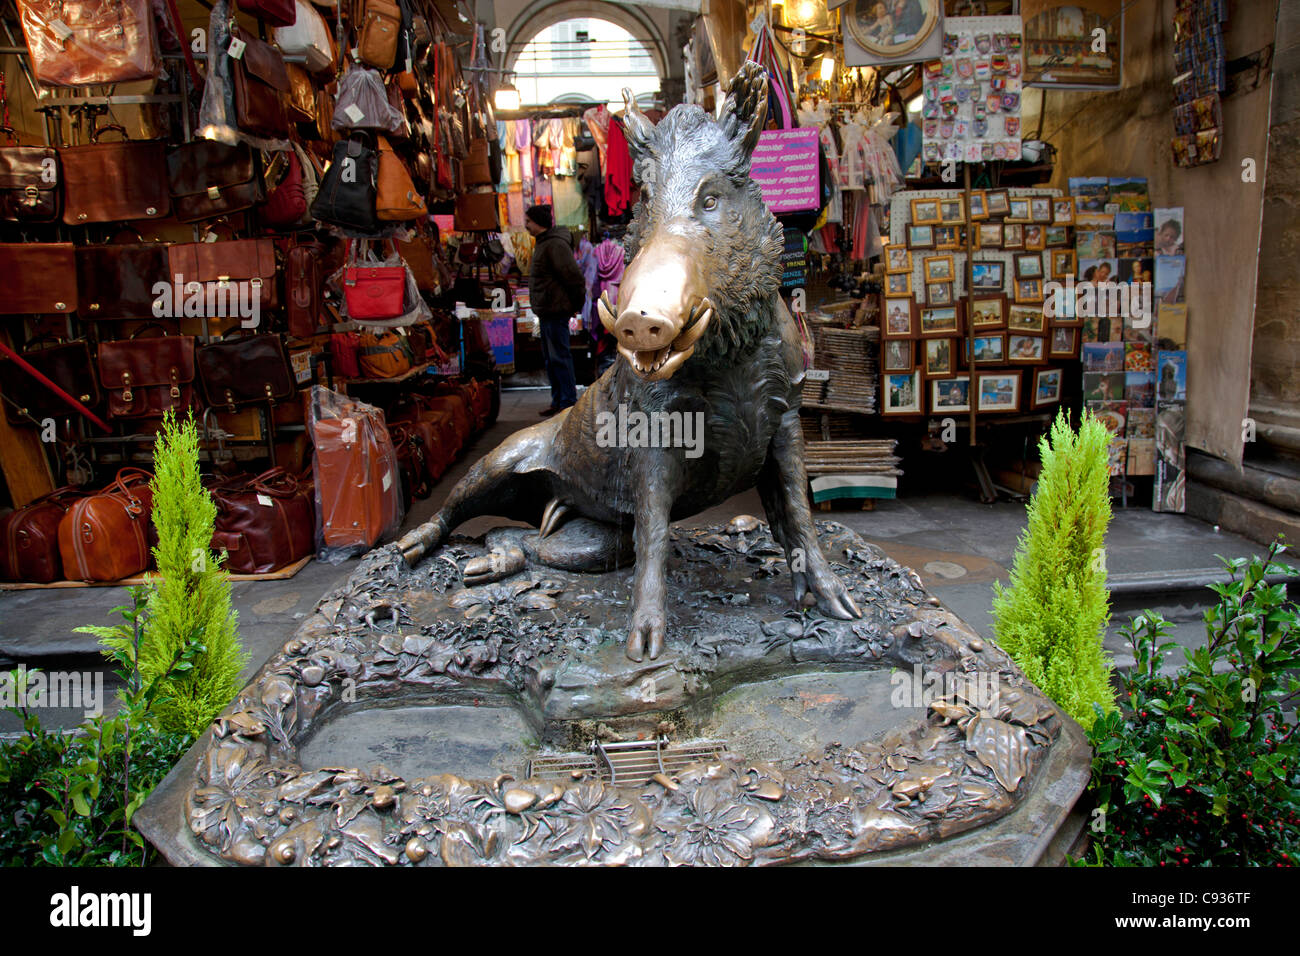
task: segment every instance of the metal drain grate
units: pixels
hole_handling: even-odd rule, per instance
[[[545,755],[534,758],[529,764],[528,774],[533,777],[570,779],[583,774],[592,774],[610,783],[634,786],[646,783],[658,772],[670,777],[695,763],[716,759],[728,749],[723,741],[701,741],[673,744],[666,737],[654,740],[613,743],[592,742],[592,755],[573,754]]]

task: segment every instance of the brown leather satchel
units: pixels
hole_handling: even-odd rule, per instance
[[[102,402],[102,395],[95,375],[89,344],[85,341],[58,342],[38,348],[33,347],[42,340],[35,339],[28,343],[21,354],[25,361],[93,412]],[[13,425],[32,425],[46,418],[60,419],[77,413],[70,406],[48,387],[11,359],[4,359],[0,364],[0,393],[10,400],[4,403],[6,419]]]
[[[66,486],[39,498],[0,518],[0,579],[33,583],[48,583],[63,578],[58,538],[58,528],[67,512],[84,493],[73,486]]]
[[[167,158],[167,180],[177,219],[185,223],[223,216],[250,208],[264,200],[265,194],[258,154],[243,143],[233,146],[210,140],[199,139],[174,147]]]
[[[228,337],[201,347],[197,355],[198,370],[208,405],[214,408],[224,407],[232,412],[245,405],[286,401],[296,396],[296,384],[288,354],[278,333]]]
[[[290,90],[287,104],[290,122],[310,122],[314,119],[316,104],[315,90],[309,73],[305,68],[297,64],[286,64],[285,68],[289,78]]]
[[[393,150],[386,137],[378,136],[379,155],[376,205],[377,217],[382,221],[403,221],[421,218],[427,215],[428,211],[423,198],[416,190],[403,160]]]
[[[0,244],[0,274],[5,280],[4,294],[0,296],[0,315],[19,314],[69,314],[77,309],[78,297],[75,282],[75,248],[72,243],[43,242]]]
[[[457,231],[500,231],[499,211],[497,195],[493,190],[488,192],[471,192],[459,194],[456,198],[454,221],[454,226]]]
[[[246,45],[239,58],[230,60],[237,127],[246,133],[268,139],[282,139],[288,136],[289,128],[286,103],[290,89],[290,82],[282,56],[274,47],[258,39],[241,28],[235,27],[231,32],[232,40],[237,38]]]
[[[462,174],[464,185],[469,186],[493,185],[490,167],[490,152],[488,140],[482,139],[475,139],[470,141],[468,149],[468,155],[462,164]]]
[[[213,551],[226,553],[225,568],[233,573],[256,574],[273,571],[297,561],[314,550],[315,517],[314,490],[310,480],[301,480],[278,466],[254,477],[240,476],[220,483],[210,490],[217,512],[211,546]]]
[[[153,9],[149,0],[19,0],[18,7],[34,73],[40,83],[52,86],[105,85],[157,77],[162,69],[156,36]]]
[[[194,389],[195,367],[195,337],[164,335],[100,343],[98,359],[100,381],[108,393],[108,415],[114,418],[160,418],[168,408],[181,416],[186,409],[197,407]]]
[[[272,308],[279,303],[276,279],[276,261],[274,241],[270,239],[242,239],[226,241],[175,244],[169,248],[169,269],[173,276],[180,275],[182,283],[201,282],[208,302],[226,302],[228,315],[239,315],[234,307],[241,302],[250,302],[255,294],[262,310]],[[252,287],[251,294],[234,285],[239,282],[248,282]]]
[[[150,473],[139,468],[123,468],[118,473],[114,482],[101,491],[76,501],[63,518],[58,529],[58,543],[64,574],[71,580],[96,581],[115,581],[144,571],[151,563],[150,547],[157,541],[151,524],[152,496]]]
[[[401,21],[401,11],[399,5],[389,0],[362,0],[363,11],[358,28],[357,54],[361,61],[370,66],[383,70],[391,69],[396,59]]]
[[[289,334],[298,338],[308,338],[320,330],[324,316],[321,303],[322,275],[321,259],[325,251],[321,243],[314,242],[297,242],[290,246],[285,255],[285,296],[286,318]]]
[[[0,147],[0,219],[27,223],[50,222],[58,220],[61,208],[60,175],[57,150],[47,146],[18,146],[12,127],[0,126],[0,132],[6,133],[16,145]]]
[[[102,320],[152,317],[158,283],[166,283],[171,290],[171,277],[168,272],[168,244],[156,242],[83,246],[76,248],[76,264],[78,299],[77,313],[85,319]]]
[[[64,202],[63,222],[70,225],[163,218],[170,214],[170,198],[167,191],[167,175],[164,143],[160,140],[125,141],[125,128],[115,125],[98,128],[92,134],[90,144],[60,148],[59,153],[61,159]],[[110,129],[124,136],[123,142],[99,143],[98,137]]]
[[[448,270],[435,241],[423,233],[415,232],[409,241],[396,240],[396,247],[415,279],[419,291],[436,295],[451,288],[453,278]]]

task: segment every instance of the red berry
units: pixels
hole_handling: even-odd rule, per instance
[[[1189,862],[1188,858],[1184,857],[1182,861],[1183,865],[1187,865]]]

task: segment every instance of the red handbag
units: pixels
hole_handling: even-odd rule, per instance
[[[359,360],[360,338],[357,332],[331,333],[329,345],[332,363],[332,372],[335,377],[350,379],[361,378],[361,372]]]
[[[344,294],[349,319],[361,321],[368,319],[392,319],[405,313],[404,303],[407,271],[405,266],[387,266],[379,264],[364,264],[353,259],[345,269],[344,284]]]
[[[268,225],[277,229],[287,229],[300,223],[307,215],[308,206],[303,185],[303,170],[296,154],[291,150],[286,153],[286,171],[282,180],[272,189],[262,210],[262,219]]]

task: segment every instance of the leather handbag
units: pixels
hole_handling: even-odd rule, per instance
[[[102,403],[102,395],[96,377],[88,343],[83,340],[61,342],[34,348],[42,339],[35,339],[28,343],[21,354],[24,360],[91,411]],[[0,361],[0,393],[9,400],[4,403],[6,419],[13,425],[33,425],[47,418],[61,419],[75,413],[73,409],[45,385],[10,358]]]
[[[194,387],[195,371],[195,340],[194,336],[164,335],[100,343],[98,357],[98,372],[103,387],[108,393],[108,415],[117,419],[160,418],[169,408],[180,416],[186,409],[196,407]]]
[[[285,254],[285,303],[287,327],[290,335],[299,338],[307,338],[317,333],[322,324],[323,312],[321,305],[322,271],[320,261],[325,249],[318,241],[291,244]]]
[[[419,291],[437,295],[451,287],[452,277],[443,258],[441,250],[433,239],[421,232],[415,232],[410,240],[396,240],[396,247],[413,275]]]
[[[78,313],[83,319],[104,320],[146,318],[154,315],[153,306],[158,297],[156,290],[159,283],[166,283],[170,297],[172,277],[168,269],[168,244],[158,242],[80,246],[75,251],[77,283]]]
[[[157,140],[128,141],[122,126],[104,126],[93,131],[90,144],[60,148],[59,152],[62,168],[63,198],[63,222],[69,225],[164,218],[171,212],[164,142]],[[99,136],[110,129],[125,137],[121,142],[99,143]]]
[[[394,151],[386,138],[379,136],[378,141],[379,152],[376,202],[377,218],[382,221],[403,221],[427,217],[428,211],[423,198],[416,190],[404,162]]]
[[[379,225],[376,210],[376,188],[378,156],[375,150],[365,144],[359,134],[335,143],[331,163],[321,181],[316,199],[312,204],[310,211],[313,218],[320,222],[356,232],[371,233],[378,231]]]
[[[318,501],[319,543],[328,549],[370,549],[385,533],[399,526],[402,515],[400,480],[394,450],[381,412],[373,407],[343,399],[325,413],[314,400],[309,427],[314,449],[313,466]]]
[[[63,517],[58,529],[58,543],[63,570],[68,579],[87,581],[116,581],[143,572],[151,563],[150,547],[157,541],[151,521],[153,495],[150,487],[151,475],[142,469],[124,468],[118,472],[114,482],[99,492],[77,500]]]
[[[285,27],[292,26],[296,21],[297,12],[294,0],[237,0],[238,9],[274,27]]]
[[[404,314],[406,271],[403,266],[365,265],[352,265],[345,270],[344,291],[348,320],[360,321],[392,319]]]
[[[58,528],[67,512],[83,492],[72,486],[66,486],[43,496],[18,509],[0,517],[0,580],[34,583],[49,583],[63,578],[58,537]]]
[[[413,356],[405,334],[396,330],[385,330],[377,332],[364,331],[360,333],[359,364],[363,376],[375,379],[391,379],[406,374],[414,367]]]
[[[304,190],[303,167],[296,153],[292,150],[281,154],[284,158],[285,170],[283,178],[271,191],[262,212],[262,220],[269,226],[276,229],[287,229],[299,225],[308,214],[308,204]]]
[[[357,30],[358,38],[356,53],[360,60],[370,66],[384,70],[391,69],[396,61],[401,22],[401,10],[398,4],[389,0],[362,0],[363,10]]]
[[[20,19],[35,77],[42,84],[49,86],[105,85],[158,77],[162,68],[151,0],[18,0]]]
[[[236,124],[240,130],[254,136],[275,140],[286,138],[289,131],[286,103],[290,88],[289,79],[282,56],[275,48],[237,26],[231,30],[232,41],[236,38],[245,44],[242,54],[230,62],[236,119]]]
[[[492,191],[462,193],[456,197],[454,221],[454,226],[457,231],[491,231],[496,232],[500,230],[499,211],[496,192]]]
[[[233,146],[206,139],[198,139],[173,148],[167,156],[167,182],[177,219],[183,222],[193,222],[226,215],[247,209],[263,201],[265,194],[258,155],[244,143]]]
[[[46,146],[18,146],[12,127],[0,126],[0,132],[6,133],[15,144],[0,148],[0,219],[24,223],[39,223],[58,221],[61,211],[60,174],[57,149]]]
[[[489,145],[486,139],[475,139],[470,141],[468,149],[468,155],[462,164],[462,178],[466,186],[473,186],[492,185],[495,181],[491,178]]]
[[[297,63],[286,63],[286,71],[288,75],[290,87],[287,105],[290,121],[294,123],[309,122],[313,121],[315,112],[315,89],[308,71]]]
[[[211,547],[214,552],[226,552],[225,569],[233,573],[260,574],[278,570],[312,553],[314,549],[315,521],[314,491],[310,480],[301,480],[278,466],[253,477],[241,476],[224,481],[211,488],[210,493],[217,510]]]
[[[233,412],[240,407],[253,404],[283,402],[296,396],[297,387],[290,361],[282,339],[277,333],[228,337],[200,347],[197,354],[198,371],[208,406]]]
[[[411,423],[389,423],[388,428],[401,474],[404,497],[408,507],[412,497],[420,499],[427,498],[432,492],[433,480],[428,467],[423,431],[420,425]]]
[[[5,288],[0,298],[0,315],[23,314],[69,314],[78,308],[77,288],[71,280],[75,273],[75,253],[73,243],[0,243],[0,276],[4,276]]]
[[[271,309],[278,305],[276,256],[274,241],[268,238],[173,244],[169,249],[169,272],[183,284],[197,281],[203,284],[206,302],[226,303],[226,315],[240,315],[235,306],[251,303],[253,296],[257,297],[260,309]],[[248,283],[251,289],[247,292],[236,287],[236,283]]]
[[[276,27],[273,32],[273,41],[285,56],[304,57],[306,69],[311,72],[320,73],[332,70],[334,65],[334,47],[329,28],[324,19],[311,5],[303,0],[292,0],[296,9],[296,19],[292,25]]]
[[[346,379],[354,379],[362,377],[359,360],[360,336],[355,332],[331,333],[329,346],[330,350],[332,374],[336,377]]]

